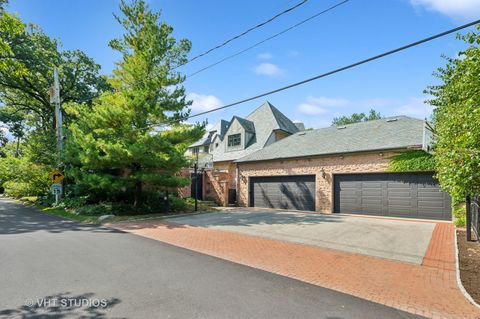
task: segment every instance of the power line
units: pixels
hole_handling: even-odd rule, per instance
[[[302,21],[287,28],[282,31],[275,34],[244,49],[238,52],[224,58],[207,66],[196,71],[186,76],[186,78],[190,78],[195,75],[213,67],[228,60],[248,51],[260,45],[281,35],[293,29],[298,27],[303,24],[324,14],[348,2],[350,0],[345,0],[324,10]]]
[[[259,28],[273,21],[279,17],[292,11],[296,9],[306,3],[309,0],[302,0],[302,1],[291,7],[277,14],[271,18],[250,28],[243,32],[233,37],[214,47],[196,56],[195,56],[186,62],[177,66],[176,68],[187,64],[218,49],[239,38],[254,30]]]
[[[178,122],[184,121],[193,118],[241,104],[276,93],[310,82],[359,66],[370,62],[396,53],[442,37],[469,27],[480,23],[480,19],[460,26],[411,43],[397,48],[351,64],[343,67],[338,68],[316,76],[273,90],[266,92],[225,105],[224,106],[191,115],[178,119],[172,121],[154,124],[150,124],[149,127],[168,125]]]

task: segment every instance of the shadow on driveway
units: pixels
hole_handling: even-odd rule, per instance
[[[41,212],[33,208],[24,206],[14,202],[2,199],[0,199],[0,228],[0,236],[5,235],[36,232],[37,231],[44,231],[52,233],[59,233],[69,231],[76,231],[107,232],[120,232],[120,231],[103,227],[93,224],[89,224],[71,221],[57,216]],[[38,218],[38,214],[42,214],[42,218]]]

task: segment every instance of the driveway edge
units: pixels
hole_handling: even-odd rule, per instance
[[[461,279],[460,275],[459,262],[459,254],[457,238],[457,227],[454,227],[454,232],[455,246],[455,250],[456,276],[457,284],[459,289],[468,301],[479,309],[480,309],[480,305],[476,302],[466,290],[463,285]]]

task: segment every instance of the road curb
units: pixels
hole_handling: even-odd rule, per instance
[[[463,285],[461,281],[459,265],[459,254],[457,238],[457,227],[454,228],[455,253],[456,271],[456,275],[457,285],[460,290],[464,296],[468,301],[479,309],[480,309],[480,305],[476,302],[466,290]]]

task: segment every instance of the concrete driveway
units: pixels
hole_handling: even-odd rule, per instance
[[[435,223],[415,221],[394,220],[340,215],[314,214],[285,211],[238,209],[169,219],[170,222],[234,232],[305,244],[371,256],[418,264],[422,263],[435,227]]]

